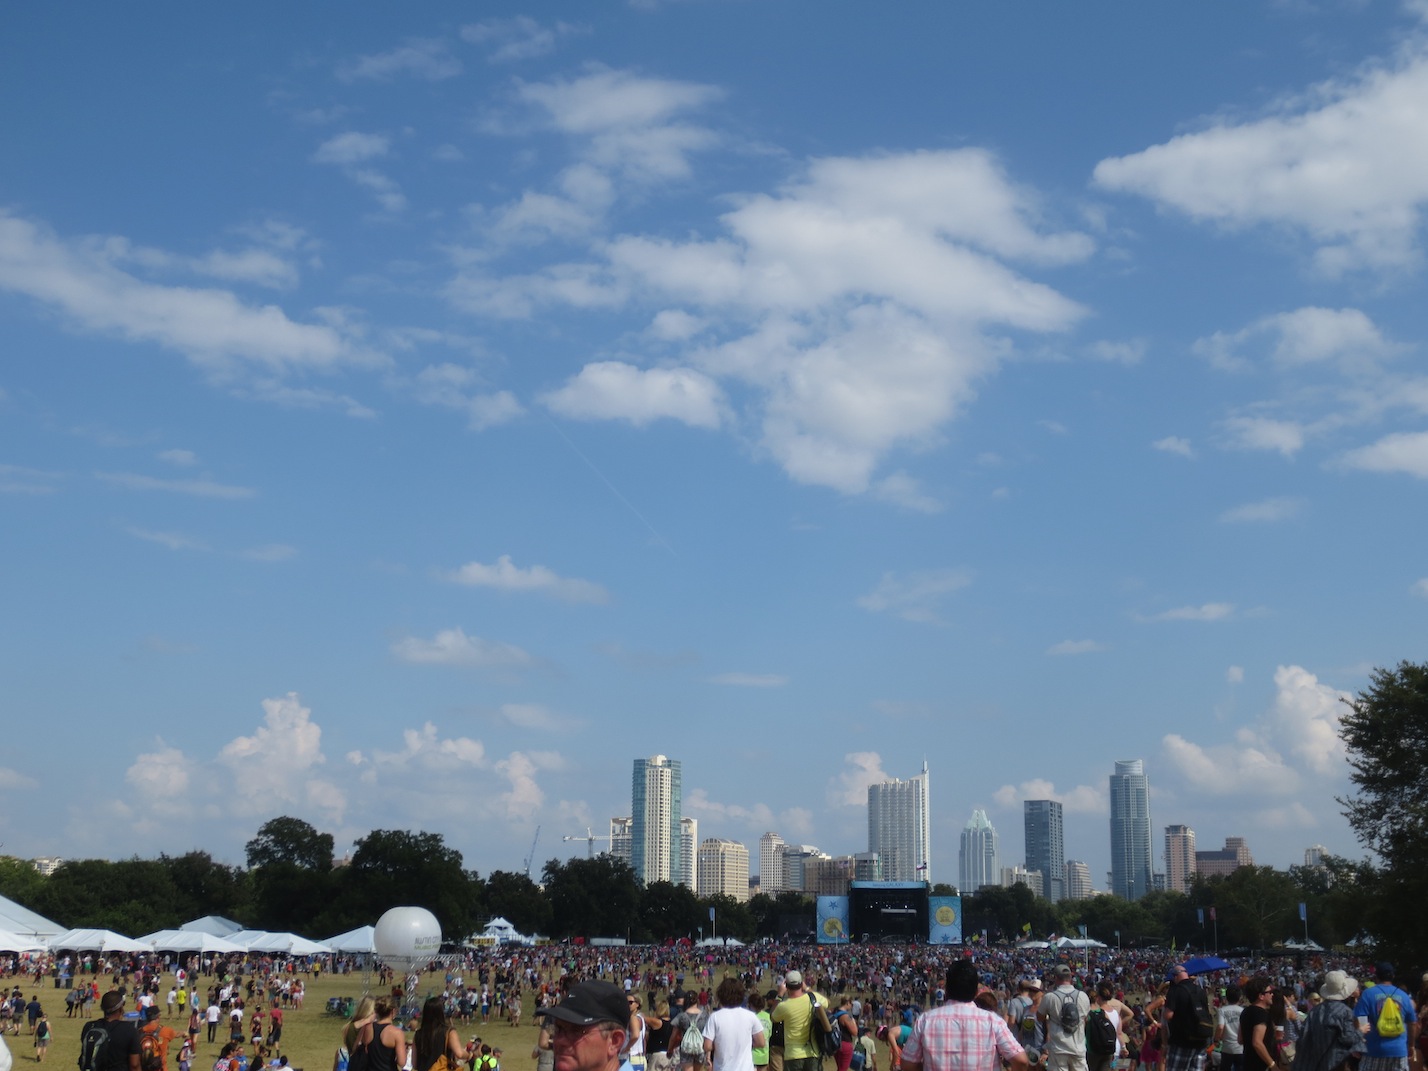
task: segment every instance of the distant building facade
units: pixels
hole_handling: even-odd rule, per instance
[[[697,854],[697,895],[704,897],[724,895],[745,903],[749,897],[749,851],[742,843],[722,838],[706,838],[700,843]]]
[[[681,817],[680,822],[680,837],[681,853],[676,882],[694,891],[697,883],[698,820],[691,817]],[[746,854],[746,872],[745,885],[747,885],[747,851]]]
[[[1065,884],[1065,895],[1068,900],[1080,900],[1089,899],[1094,891],[1088,864],[1083,861],[1069,859],[1066,863]]]
[[[1017,884],[1024,884],[1036,895],[1045,897],[1045,888],[1043,876],[1040,871],[1030,870],[1021,866],[1002,867],[1000,873],[1000,885],[1005,888],[1010,888]]]
[[[974,810],[971,818],[961,833],[959,859],[959,891],[964,895],[970,895],[983,886],[994,886],[999,884],[1000,875],[998,837],[997,832],[983,809]]]
[[[1166,887],[1169,891],[1187,893],[1194,881],[1197,868],[1194,830],[1182,823],[1165,827],[1165,863]]]
[[[899,779],[868,785],[868,851],[877,854],[881,861],[885,881],[931,881],[929,779],[928,767],[924,761],[921,773],[907,780]]]
[[[1241,837],[1226,837],[1223,849],[1216,851],[1196,851],[1196,871],[1205,877],[1220,876],[1227,876],[1241,867],[1253,865],[1253,860],[1245,839]]]
[[[782,852],[786,842],[778,833],[770,831],[763,834],[759,842],[759,892],[774,896],[783,889],[782,878],[783,865]]]
[[[615,858],[633,865],[633,818],[629,816],[611,818],[609,838],[610,844],[610,854]]]
[[[1050,800],[1028,800],[1024,802],[1025,867],[1028,872],[1037,871],[1043,875],[1043,896],[1054,903],[1065,898],[1064,880],[1065,866],[1063,808],[1061,802]]]
[[[682,774],[680,762],[659,754],[649,758],[634,760],[632,787],[631,863],[640,884],[647,885],[658,881],[683,882],[687,878],[692,889],[693,860],[686,869],[682,831]]]
[[[1152,889],[1153,861],[1148,781],[1142,759],[1117,761],[1109,782],[1110,795],[1111,892],[1128,900],[1138,900]]]

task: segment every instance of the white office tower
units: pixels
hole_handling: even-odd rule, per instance
[[[1197,871],[1196,860],[1196,840],[1194,830],[1182,823],[1165,827],[1165,845],[1166,887],[1170,892],[1189,893]]]
[[[977,809],[961,833],[959,867],[959,890],[964,896],[973,894],[981,887],[999,885],[999,861],[998,835],[983,809]]]
[[[771,831],[763,834],[759,842],[759,892],[772,896],[783,890],[783,867],[782,854],[785,843],[784,839],[777,833]]]
[[[681,764],[661,754],[650,758],[634,760],[632,791],[631,861],[637,879],[643,886],[659,881],[679,882],[685,875],[682,862],[681,811],[682,797]]]
[[[681,817],[680,822],[680,834],[681,854],[676,883],[683,885],[692,891],[696,889],[698,830],[698,820],[690,817]]]
[[[1075,860],[1068,860],[1065,865],[1065,894],[1067,899],[1074,900],[1083,900],[1091,897],[1093,890],[1088,864],[1083,861]]]
[[[741,902],[749,900],[749,853],[747,847],[741,843],[723,838],[706,838],[700,845],[698,851],[698,882],[697,895],[701,897],[728,896]]]
[[[921,773],[908,780],[899,779],[870,785],[868,791],[869,852],[876,852],[881,860],[885,881],[933,881],[930,866],[930,823],[928,766],[924,761]]]

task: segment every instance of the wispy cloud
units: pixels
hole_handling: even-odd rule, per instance
[[[344,80],[389,80],[403,75],[431,81],[443,80],[461,75],[463,68],[460,60],[453,56],[444,40],[427,38],[415,38],[394,49],[385,52],[360,56],[339,68],[338,75]]]
[[[209,549],[203,542],[180,533],[150,530],[136,527],[126,527],[124,531],[135,538],[164,546],[171,550],[186,550],[205,551]]]
[[[1218,602],[1204,604],[1197,606],[1183,606],[1147,616],[1138,616],[1138,620],[1149,622],[1184,621],[1209,622],[1224,620],[1233,616],[1235,609],[1234,604]]]
[[[1109,645],[1102,642],[1086,639],[1088,640],[1066,640],[1055,644],[1048,648],[1046,654],[1054,656],[1060,656],[1077,655],[1102,652],[1109,649]]]
[[[1234,507],[1221,513],[1219,519],[1223,523],[1270,523],[1290,519],[1298,515],[1303,509],[1303,500],[1290,497],[1275,497]]]
[[[924,623],[942,623],[937,608],[946,598],[969,585],[974,577],[970,570],[949,568],[903,574],[885,573],[875,590],[856,599],[856,605],[872,612],[889,612],[905,620]]]
[[[741,687],[768,688],[783,687],[789,683],[789,678],[783,675],[773,674],[759,674],[740,672],[730,672],[713,676],[707,679],[710,683]]]
[[[561,38],[580,32],[580,28],[572,24],[559,21],[546,26],[527,16],[515,16],[508,18],[494,18],[463,26],[460,32],[461,40],[492,49],[487,54],[488,61],[495,63],[512,62],[539,57],[553,51]]]
[[[131,473],[116,473],[96,472],[96,478],[112,485],[130,490],[147,491],[159,491],[193,496],[233,500],[247,499],[256,496],[254,488],[221,484],[207,479],[167,479]]]
[[[476,636],[468,637],[460,627],[440,631],[431,639],[407,637],[392,644],[392,652],[402,661],[414,664],[458,666],[483,668],[524,667],[534,664],[533,656],[515,645],[489,641]]]
[[[297,548],[287,544],[273,543],[248,548],[240,552],[240,557],[252,561],[266,563],[277,563],[287,561],[297,556],[298,552]]]
[[[503,591],[541,593],[567,602],[604,604],[610,600],[609,593],[602,585],[582,579],[561,577],[546,566],[536,565],[524,568],[515,565],[509,555],[501,555],[494,564],[471,562],[455,570],[442,574],[443,579],[466,586],[485,587]]]
[[[1153,448],[1160,451],[1170,453],[1190,459],[1194,458],[1195,454],[1189,439],[1177,436],[1168,436],[1151,443]]]

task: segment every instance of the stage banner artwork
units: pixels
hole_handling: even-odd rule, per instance
[[[839,944],[848,942],[849,901],[847,896],[818,896],[816,905],[817,919],[816,935],[818,944]]]
[[[929,898],[929,944],[962,944],[962,917],[960,897],[937,896]]]

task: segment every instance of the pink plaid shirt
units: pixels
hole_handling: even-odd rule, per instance
[[[1001,1017],[972,1003],[954,1001],[920,1015],[914,1023],[911,1034],[902,1051],[903,1062],[921,1063],[926,1071],[998,1071],[1002,1059],[1010,1060],[1024,1051]]]

